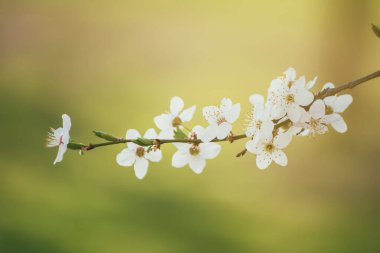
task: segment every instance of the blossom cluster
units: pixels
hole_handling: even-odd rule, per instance
[[[304,76],[297,78],[294,68],[288,68],[282,75],[271,81],[266,99],[261,94],[252,94],[249,98],[252,108],[248,118],[244,137],[247,139],[244,150],[256,155],[256,164],[259,169],[265,169],[273,162],[281,166],[285,166],[289,163],[284,150],[296,136],[314,136],[327,133],[330,127],[341,134],[347,131],[347,125],[341,115],[353,101],[352,96],[347,94],[343,95],[319,96],[323,90],[335,88],[332,83],[325,84],[320,93],[314,93],[310,90],[315,86],[317,78],[307,81]],[[197,107],[194,105],[186,109],[183,100],[179,97],[173,97],[170,102],[169,111],[154,117],[154,122],[159,132],[152,128],[148,129],[143,136],[135,129],[128,129],[125,138],[111,139],[116,143],[127,142],[126,146],[116,157],[116,162],[121,166],[134,166],[135,176],[140,179],[144,178],[147,173],[150,162],[158,162],[162,160],[161,143],[171,143],[178,149],[171,158],[172,166],[176,168],[181,168],[187,165],[197,174],[201,173],[206,165],[206,160],[216,158],[221,150],[221,146],[215,142],[228,141],[232,142],[236,139],[233,131],[233,123],[239,118],[241,110],[240,103],[233,103],[231,99],[227,98],[222,99],[219,106],[207,106],[202,109],[204,118],[207,123],[206,128],[198,125],[190,130],[187,125],[192,119]],[[70,117],[63,114],[63,128],[52,129],[48,136],[48,147],[58,146],[59,150],[55,163],[61,161],[66,150],[70,145],[69,131],[71,126]],[[79,145],[82,152],[89,146]]]

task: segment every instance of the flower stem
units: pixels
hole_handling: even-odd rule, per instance
[[[380,77],[380,70],[373,73],[358,79],[339,86],[334,88],[326,89],[319,92],[315,97],[314,101],[318,99],[324,99],[325,97],[332,96],[347,89],[352,89],[359,85],[375,78]],[[121,138],[114,141],[103,142],[103,143],[92,144],[82,147],[82,151],[88,151],[100,147],[125,143],[131,142],[135,142],[137,140],[127,139],[123,139]],[[203,142],[197,139],[186,138],[188,139],[155,139],[150,141],[157,143],[160,145],[168,143],[189,143],[198,144]],[[243,139],[248,137],[244,133],[239,135],[231,135],[226,138],[221,140],[217,139],[212,140],[211,142],[225,142],[227,141],[232,143],[233,141]],[[290,123],[289,119],[281,122],[275,125],[275,130],[276,130]],[[237,154],[237,157],[243,156],[247,152],[246,148]]]

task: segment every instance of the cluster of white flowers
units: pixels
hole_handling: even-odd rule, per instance
[[[173,144],[177,149],[172,158],[172,166],[176,168],[181,168],[187,165],[197,174],[201,173],[206,165],[206,159],[213,159],[221,152],[221,146],[211,141],[216,140],[225,140],[232,132],[232,123],[236,121],[240,114],[240,104],[233,104],[231,100],[227,98],[223,98],[219,107],[215,106],[208,106],[203,108],[203,115],[210,125],[206,128],[197,125],[191,130],[187,130],[185,123],[190,122],[197,107],[193,106],[184,110],[184,103],[182,99],[178,97],[173,97],[170,102],[170,112],[159,115],[154,118],[155,125],[162,131],[158,135],[152,136],[143,135],[145,139],[156,140],[174,140],[176,132],[180,131],[186,139],[190,140],[189,142],[180,143],[174,142]],[[157,162],[161,160],[162,156],[158,143],[152,148],[144,147],[134,143],[129,143],[127,148],[117,155],[117,163],[122,166],[131,166],[136,159],[136,162],[134,167],[136,176],[141,179],[145,176],[148,166],[148,161]],[[130,136],[129,132],[139,133],[135,130],[131,129],[127,131],[126,139],[136,139],[140,137],[139,135]],[[156,155],[154,160],[150,159],[150,154],[160,151],[160,156]],[[144,165],[137,164],[137,160],[140,156],[144,161]],[[152,128],[149,131],[156,133]],[[188,131],[187,136],[183,131]]]
[[[272,81],[268,90],[268,97],[266,103],[263,96],[255,94],[250,97],[250,101],[253,107],[253,111],[249,120],[246,135],[253,138],[246,143],[246,149],[250,152],[256,155],[256,164],[261,169],[267,168],[273,161],[282,166],[287,166],[287,157],[282,150],[288,146],[291,141],[293,136],[299,136],[318,135],[326,133],[330,124],[338,133],[343,133],[347,131],[347,126],[340,113],[344,112],[353,100],[351,95],[329,96],[321,100],[309,90],[314,86],[317,77],[307,83],[304,76],[296,79],[296,72],[292,67],[284,71],[284,75],[277,78]],[[322,90],[328,88],[334,88],[333,84],[327,83]]]
[[[297,79],[295,70],[289,67],[283,75],[273,80],[270,85],[266,101],[262,95],[254,94],[250,96],[249,100],[253,107],[252,111],[249,117],[244,137],[250,138],[245,145],[246,150],[256,155],[257,168],[266,169],[273,161],[279,165],[286,166],[288,162],[287,157],[283,150],[288,146],[294,136],[313,136],[327,133],[329,125],[338,132],[343,133],[347,131],[347,126],[341,115],[352,102],[352,95],[346,95],[321,97],[311,92],[317,78],[307,82],[304,76]],[[160,131],[158,135],[154,128],[148,129],[142,138],[136,129],[128,129],[124,140],[128,146],[120,152],[115,159],[120,166],[134,166],[136,177],[142,179],[147,173],[149,162],[158,162],[162,160],[161,143],[172,143],[177,149],[172,158],[172,167],[181,168],[187,165],[197,174],[201,173],[206,165],[206,160],[215,158],[221,152],[221,146],[214,142],[225,141],[235,141],[235,136],[232,131],[232,124],[240,117],[240,103],[234,103],[228,98],[222,98],[220,106],[207,106],[203,108],[203,116],[208,123],[208,127],[196,126],[190,130],[185,124],[191,121],[196,109],[196,105],[184,110],[184,101],[178,97],[173,97],[170,102],[170,111],[162,114],[154,118],[154,122]],[[48,147],[59,146],[58,155],[54,163],[60,162],[70,142],[69,132],[71,125],[70,119],[65,113],[63,117],[63,128],[53,129],[48,136]],[[333,84],[327,83],[322,90],[334,88]],[[83,145],[81,149],[89,147]]]

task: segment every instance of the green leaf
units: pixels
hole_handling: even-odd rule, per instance
[[[379,39],[380,37],[380,30],[379,26],[372,24],[372,29],[375,34]]]
[[[115,137],[107,133],[99,131],[93,131],[93,132],[97,137],[110,141],[117,141],[121,139],[116,137]]]
[[[174,129],[174,138],[177,139],[186,139],[188,138],[186,134],[178,127],[177,127],[175,131]]]

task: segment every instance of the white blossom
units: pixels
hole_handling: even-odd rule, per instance
[[[250,102],[253,106],[252,114],[248,122],[248,125],[246,131],[246,135],[253,138],[255,144],[262,138],[266,138],[272,134],[274,128],[274,124],[270,117],[270,106],[266,106],[264,102],[264,97],[258,94],[254,94],[249,97]]]
[[[156,125],[161,131],[158,138],[173,138],[174,134],[174,130],[178,127],[182,127],[183,122],[189,122],[192,118],[194,114],[196,107],[195,105],[187,109],[183,110],[184,106],[184,102],[181,98],[176,96],[171,99],[170,104],[170,112],[159,115],[154,118],[154,121]]]
[[[71,128],[71,121],[70,117],[66,114],[63,114],[62,117],[63,122],[63,126],[59,128],[55,129],[54,128],[50,128],[50,132],[48,132],[46,147],[54,147],[58,146],[58,153],[54,163],[55,164],[62,161],[64,154],[65,153],[67,149],[67,145],[69,144],[70,138],[69,132]]]
[[[303,136],[310,135],[314,135],[312,136],[324,134],[328,132],[328,128],[327,126],[329,122],[330,118],[326,114],[326,108],[324,103],[323,100],[319,99],[315,101],[314,101],[309,110],[306,122],[304,125],[304,130],[301,135]]]
[[[240,103],[233,104],[230,98],[222,98],[220,106],[208,106],[203,108],[203,114],[204,118],[208,121],[209,125],[204,132],[199,138],[204,142],[209,142],[215,138],[222,139],[226,138],[230,133],[232,129],[232,125],[238,118],[240,114]]]
[[[268,101],[273,105],[272,112],[272,117],[275,119],[280,119],[286,115],[293,122],[299,121],[302,113],[302,106],[308,106],[313,101],[314,97],[313,93],[309,91],[314,85],[317,79],[315,78],[307,83],[306,82],[304,75],[297,80],[295,80],[296,74],[294,68],[290,68],[285,72],[285,76],[276,78],[277,79],[272,80],[271,84],[268,90]]]
[[[134,169],[136,177],[140,179],[143,179],[147,172],[149,164],[149,161],[154,162],[159,162],[162,158],[162,154],[161,150],[154,147],[149,150],[149,148],[138,145],[132,142],[127,143],[127,148],[124,149],[117,155],[116,160],[119,165],[128,167],[134,165]],[[140,133],[134,129],[129,129],[126,133],[126,139],[133,140],[137,139],[141,137]],[[157,139],[157,132],[152,128],[147,130],[143,137],[146,139]]]
[[[288,162],[286,154],[281,150],[287,147],[291,140],[290,134],[279,134],[274,137],[272,135],[262,139],[257,144],[252,140],[248,141],[245,146],[248,151],[256,155],[256,164],[259,169],[266,169],[273,161],[279,165],[286,166]]]
[[[353,100],[352,96],[348,94],[343,94],[345,95],[339,95],[329,96],[325,98],[323,100],[326,106],[326,112],[327,116],[326,122],[330,124],[337,132],[342,133],[346,132],[348,128],[343,118],[343,117],[339,114],[344,112],[352,102]],[[334,88],[334,85],[331,83],[327,83],[324,87],[323,89],[328,88]]]
[[[182,168],[188,164],[189,166],[195,173],[200,174],[206,166],[206,160],[215,158],[219,154],[221,150],[221,146],[215,143],[210,142],[208,143],[196,143],[192,144],[186,143],[175,143],[175,145],[178,149],[172,158],[172,166],[176,168]],[[200,126],[195,126],[192,131],[192,136],[198,137],[204,133],[205,129]]]

